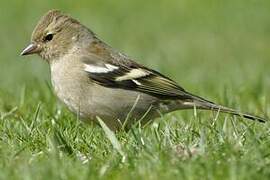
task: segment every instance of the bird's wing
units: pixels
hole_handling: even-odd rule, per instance
[[[103,86],[113,88],[118,88],[141,92],[157,97],[160,99],[166,100],[170,99],[175,100],[179,99],[186,102],[190,102],[190,107],[195,106],[201,109],[213,110],[232,114],[245,117],[246,118],[263,122],[267,119],[255,116],[222,106],[216,104],[212,102],[200,97],[187,92],[181,87],[177,85],[174,81],[159,73],[153,70],[147,68],[128,59],[125,60],[120,57],[113,61],[109,58],[110,59],[105,59],[95,55],[91,55],[83,58],[84,70],[88,75],[90,79]]]
[[[192,99],[191,95],[185,91],[182,87],[178,86],[174,81],[159,73],[153,70],[147,68],[130,60],[127,59],[119,61],[119,59],[112,61],[105,60],[94,54],[88,56],[83,58],[84,70],[92,80],[101,85],[107,87],[114,88],[118,88],[136,91],[149,94],[157,97],[163,99]]]

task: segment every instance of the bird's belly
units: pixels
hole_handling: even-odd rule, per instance
[[[130,124],[134,124],[134,121],[139,120],[146,116],[150,118],[153,117],[154,106],[156,99],[151,96],[144,94],[138,93],[134,91],[125,90],[121,89],[114,89],[108,88],[95,84],[81,84],[75,81],[69,82],[62,82],[65,80],[53,79],[52,77],[52,82],[54,89],[55,93],[60,100],[75,114],[80,116],[82,120],[87,122],[92,121],[96,121],[96,117],[100,117],[111,129],[118,129],[126,120]]]
[[[101,87],[98,85],[92,88],[97,88],[91,92],[91,96],[86,103],[89,104],[90,109],[85,109],[85,111],[91,112],[90,114],[86,113],[86,117],[90,117],[95,120],[96,116],[100,117],[111,129],[119,129],[125,122],[128,125],[130,125],[137,121],[141,119],[146,115],[151,115],[154,109],[153,105],[154,99],[144,94],[140,94],[136,92],[126,90],[118,89],[112,89]]]

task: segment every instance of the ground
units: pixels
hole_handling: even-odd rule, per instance
[[[47,64],[38,57],[20,57],[19,53],[30,41],[30,35],[38,19],[49,9],[61,9],[81,21],[112,46],[144,64],[159,71],[173,79],[189,91],[221,104],[265,117],[269,117],[269,98],[270,80],[269,76],[270,56],[270,1],[240,0],[215,1],[175,0],[164,1],[160,0],[140,0],[132,1],[94,0],[29,1],[10,0],[0,2],[0,38],[1,42],[0,57],[0,179],[167,179],[171,178],[186,179],[270,179],[270,138],[269,123],[262,124],[224,114],[196,110],[180,111],[164,116],[145,128],[136,127],[127,132],[110,133],[107,129],[79,122],[55,97],[52,91]]]

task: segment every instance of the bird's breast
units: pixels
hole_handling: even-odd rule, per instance
[[[54,91],[58,98],[65,104],[66,104],[71,111],[87,120],[95,120],[97,116],[105,120],[107,125],[111,127],[119,125],[119,120],[123,122],[129,115],[132,120],[138,120],[145,116],[148,112],[151,118],[152,110],[156,109],[157,99],[154,97],[141,93],[134,91],[115,88],[108,88],[93,82],[89,78],[86,73],[83,69],[69,61],[69,59],[64,61],[57,61],[51,64],[51,80]]]
[[[54,91],[57,96],[63,103],[67,105],[69,109],[75,113],[80,113],[80,115],[84,115],[80,111],[83,102],[85,105],[87,98],[86,100],[85,96],[86,91],[89,96],[91,92],[90,88],[86,90],[87,86],[82,74],[82,73],[79,68],[78,65],[74,64],[68,59],[61,59],[59,60],[54,62],[50,65],[51,73],[51,81]]]

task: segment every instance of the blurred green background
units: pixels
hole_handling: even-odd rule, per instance
[[[5,179],[17,172],[17,179],[21,174],[26,179],[42,179],[39,173],[45,176],[63,179],[77,179],[81,174],[95,176],[106,170],[110,172],[108,176],[117,179],[124,177],[137,177],[152,179],[166,177],[179,177],[186,179],[205,177],[211,179],[226,177],[232,179],[260,178],[269,176],[269,128],[260,126],[251,126],[241,123],[236,127],[231,124],[227,130],[226,120],[220,117],[216,127],[214,122],[209,129],[212,113],[205,113],[193,122],[193,112],[177,112],[175,117],[179,117],[176,122],[174,116],[169,116],[169,125],[156,133],[154,126],[145,130],[152,132],[143,136],[148,141],[148,146],[140,146],[130,133],[119,138],[130,158],[126,164],[122,164],[100,129],[92,129],[88,126],[74,125],[76,117],[72,116],[66,109],[62,110],[51,91],[48,65],[37,56],[20,57],[20,52],[30,41],[32,31],[40,17],[50,9],[59,9],[79,20],[90,28],[102,39],[113,47],[123,52],[139,62],[157,70],[173,79],[190,92],[222,104],[263,116],[269,116],[270,62],[270,0],[205,0],[201,1],[191,0],[90,0],[45,0],[10,0],[0,2],[0,139],[0,179]],[[81,161],[72,158],[64,153],[58,157],[51,150],[51,140],[55,135],[59,138],[58,130],[54,129],[54,119],[59,119],[59,131],[66,140],[61,139],[62,144],[69,144],[75,152],[88,153],[93,157],[89,166],[82,165]],[[185,143],[189,147],[197,144],[203,151],[201,156],[184,161],[176,159],[168,148],[173,148],[180,143]],[[164,143],[154,141],[157,134],[165,138]],[[178,135],[166,134],[168,126]],[[36,131],[29,133],[28,125]],[[39,107],[38,103],[42,105],[39,117]],[[134,131],[140,135],[140,130]]]
[[[254,103],[264,103],[270,86],[269,71],[270,20],[269,1],[241,0],[216,1],[210,0],[201,1],[189,0],[152,0],[146,1],[142,0],[130,1],[99,0],[57,1],[50,0],[48,1],[30,0],[22,1],[12,0],[0,3],[0,20],[1,24],[0,33],[1,46],[0,51],[0,90],[13,95],[19,94],[21,87],[34,88],[49,80],[49,70],[47,65],[36,56],[30,57],[19,57],[20,52],[30,40],[31,33],[40,17],[50,9],[60,9],[78,19],[96,33],[102,39],[114,47],[147,66],[154,68],[174,79],[187,89],[211,99],[227,103],[224,96],[229,93],[227,101],[236,101],[246,107],[250,101]]]

